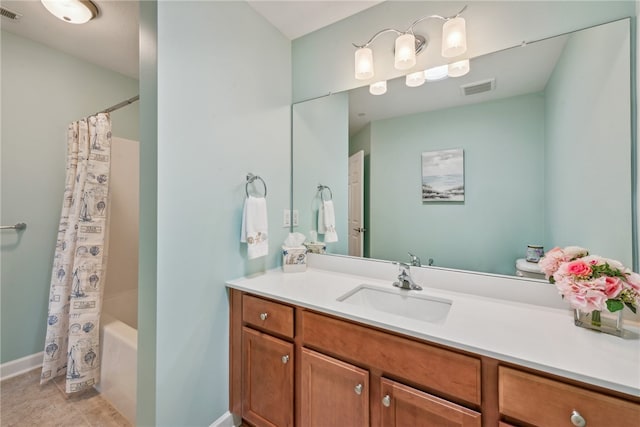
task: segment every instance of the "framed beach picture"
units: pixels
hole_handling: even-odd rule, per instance
[[[464,201],[464,157],[462,149],[450,149],[422,153],[422,202],[446,202],[450,201],[455,202],[459,202]]]

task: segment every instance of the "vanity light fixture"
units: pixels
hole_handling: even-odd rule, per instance
[[[88,0],[41,0],[41,2],[48,11],[58,18],[66,22],[74,24],[83,24],[98,16],[98,9],[95,4]]]
[[[381,35],[388,32],[395,32],[398,36],[395,41],[395,50],[394,67],[399,70],[408,70],[416,65],[416,55],[423,50],[427,42],[425,37],[414,34],[414,27],[421,22],[430,19],[437,19],[445,21],[443,28],[441,53],[445,58],[453,57],[463,54],[466,50],[466,31],[465,20],[459,16],[467,9],[465,5],[456,15],[445,17],[438,15],[431,15],[420,18],[412,23],[405,31],[389,28],[381,30],[374,34],[368,42],[362,45],[353,44],[357,49],[355,53],[355,78],[359,80],[366,80],[372,78],[375,74],[373,66],[373,53],[369,46]]]
[[[405,82],[408,87],[417,87],[423,85],[425,82],[425,71],[418,71],[420,72],[411,73],[407,75],[406,74],[406,78]]]
[[[458,61],[448,65],[447,73],[449,77],[460,77],[466,75],[470,70],[469,58],[464,60]]]
[[[387,91],[387,82],[388,81],[384,80],[371,84],[369,88],[369,92],[373,95],[382,95],[386,93]]]

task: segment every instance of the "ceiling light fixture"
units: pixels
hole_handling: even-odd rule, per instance
[[[41,2],[49,12],[58,18],[66,22],[76,24],[83,24],[98,16],[98,9],[95,4],[88,0],[41,0]]]
[[[355,53],[355,78],[359,80],[366,80],[372,78],[375,74],[373,64],[373,53],[369,46],[381,35],[388,32],[395,32],[398,36],[395,42],[395,48],[394,67],[399,70],[408,70],[416,65],[416,55],[422,51],[427,43],[426,38],[420,35],[414,35],[414,27],[421,22],[430,19],[437,19],[445,21],[443,28],[441,53],[443,57],[449,58],[463,54],[467,49],[465,20],[459,16],[466,10],[467,5],[455,15],[448,17],[437,15],[431,15],[423,17],[415,21],[404,31],[391,28],[383,29],[374,34],[368,42],[362,45],[353,44],[357,49]]]

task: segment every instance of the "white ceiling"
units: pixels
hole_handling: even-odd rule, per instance
[[[99,10],[99,17],[85,24],[79,25],[66,23],[50,14],[38,0],[0,0],[0,5],[23,16],[19,21],[12,21],[4,17],[0,21],[2,30],[10,32],[35,41],[108,69],[112,70],[133,78],[138,78],[138,1],[122,0],[93,0]]]
[[[4,17],[0,21],[1,29],[35,41],[98,65],[133,78],[138,78],[138,56],[139,0],[92,0],[99,8],[99,17],[85,24],[74,25],[63,22],[50,14],[38,0],[0,0],[0,5],[24,16],[18,21],[12,21]],[[327,1],[305,0],[253,0],[248,2],[252,8],[262,15],[287,37],[293,39],[309,33],[338,21],[381,2],[365,0],[331,0]]]

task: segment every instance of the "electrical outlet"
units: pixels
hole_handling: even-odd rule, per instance
[[[292,220],[293,222],[293,226],[295,227],[299,225],[299,211],[297,210],[293,210]]]
[[[284,209],[283,218],[283,227],[286,228],[291,226],[291,213],[290,209]]]

